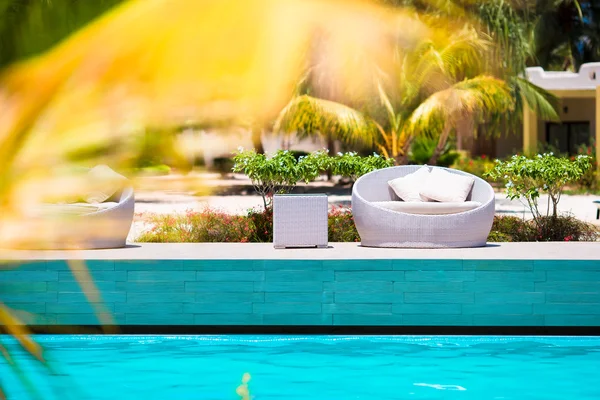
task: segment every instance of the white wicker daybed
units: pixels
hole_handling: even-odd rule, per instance
[[[24,220],[20,222],[21,229],[25,231],[21,239],[16,239],[13,247],[23,249],[37,249],[52,250],[75,249],[97,249],[120,248],[126,246],[126,240],[133,221],[134,211],[134,191],[132,187],[127,187],[116,195],[114,201],[92,205],[74,204],[60,205],[48,204],[41,207],[44,215]],[[27,232],[36,232],[35,236],[27,233]]]
[[[10,227],[0,232],[0,240],[12,248],[31,249],[100,249],[125,247],[127,238],[133,221],[135,201],[133,188],[128,180],[105,166],[98,166],[89,170],[84,178],[93,183],[90,189],[82,189],[83,193],[79,202],[45,203],[32,207],[26,215]]]
[[[445,168],[450,173],[464,175],[474,178],[474,183],[470,193],[466,200],[481,203],[477,207],[469,211],[440,215],[432,215],[414,214],[391,210],[376,204],[380,202],[401,201],[387,182],[412,173],[423,167],[418,165],[392,167],[374,171],[361,177],[355,182],[352,192],[352,210],[356,226],[361,239],[361,245],[369,247],[428,248],[484,247],[493,222],[495,210],[495,200],[493,188],[485,181],[475,176],[461,171]]]

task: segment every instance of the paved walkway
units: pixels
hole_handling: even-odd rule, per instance
[[[207,207],[214,208],[233,214],[245,214],[249,208],[262,207],[262,198],[256,195],[210,196],[194,196],[182,194],[154,193],[142,193],[137,195],[136,208],[136,213],[159,213],[163,214],[174,213],[182,213],[188,210],[198,211]],[[569,213],[580,219],[592,222],[596,221],[596,208],[592,203],[593,199],[597,201],[600,197],[591,195],[580,195],[568,196],[564,195],[560,200],[559,209],[562,213]],[[526,217],[530,216],[526,206],[517,200],[508,200],[503,193],[496,193],[496,213],[501,214],[512,214]],[[351,195],[328,195],[329,203],[333,206],[338,205],[349,206],[351,202]],[[542,196],[539,204],[547,204],[547,197]]]

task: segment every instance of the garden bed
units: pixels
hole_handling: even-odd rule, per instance
[[[249,243],[273,242],[272,223],[272,210],[257,209],[249,211],[247,215],[231,215],[224,212],[207,208],[203,211],[197,212],[190,211],[184,214],[154,215],[147,215],[143,219],[151,228],[142,233],[136,238],[136,242],[165,243],[197,243],[208,242]],[[556,219],[545,217],[541,226],[514,216],[496,216],[488,241],[495,242],[575,241],[596,241],[600,236],[598,227],[569,216],[560,216]],[[330,242],[360,242],[360,237],[356,229],[350,207],[339,206],[330,209],[328,219],[328,233]]]

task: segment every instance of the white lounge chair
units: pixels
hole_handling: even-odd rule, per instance
[[[485,246],[493,221],[495,210],[495,198],[493,188],[484,180],[461,171],[445,168],[450,173],[474,177],[474,184],[466,200],[481,203],[471,210],[441,215],[426,215],[390,210],[380,202],[401,201],[389,186],[388,181],[416,172],[421,166],[399,166],[376,170],[361,177],[355,182],[352,192],[352,210],[356,226],[363,246],[372,247],[428,248],[443,248],[478,247]],[[417,204],[421,207],[444,207],[443,203]]]
[[[127,179],[104,166],[100,166],[90,170],[90,179],[96,179],[108,176],[112,181],[91,193],[86,193],[89,202],[50,204],[42,204],[30,210],[30,214],[20,221],[13,232],[9,232],[11,247],[26,249],[96,249],[124,247],[133,221],[135,200],[133,188]]]

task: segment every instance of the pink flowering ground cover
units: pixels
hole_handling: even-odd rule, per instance
[[[246,215],[234,215],[212,208],[206,208],[199,212],[189,211],[184,214],[151,214],[138,216],[151,228],[140,234],[136,241],[141,242],[176,243],[222,242],[237,243],[260,242],[273,242],[273,214],[271,208],[250,209]],[[599,236],[597,227],[569,216],[560,216],[555,220],[549,220],[538,227],[530,221],[515,216],[496,216],[488,240],[492,242],[576,241],[597,241]],[[360,242],[360,237],[355,226],[351,208],[342,206],[333,206],[328,213],[328,238],[330,242]]]

